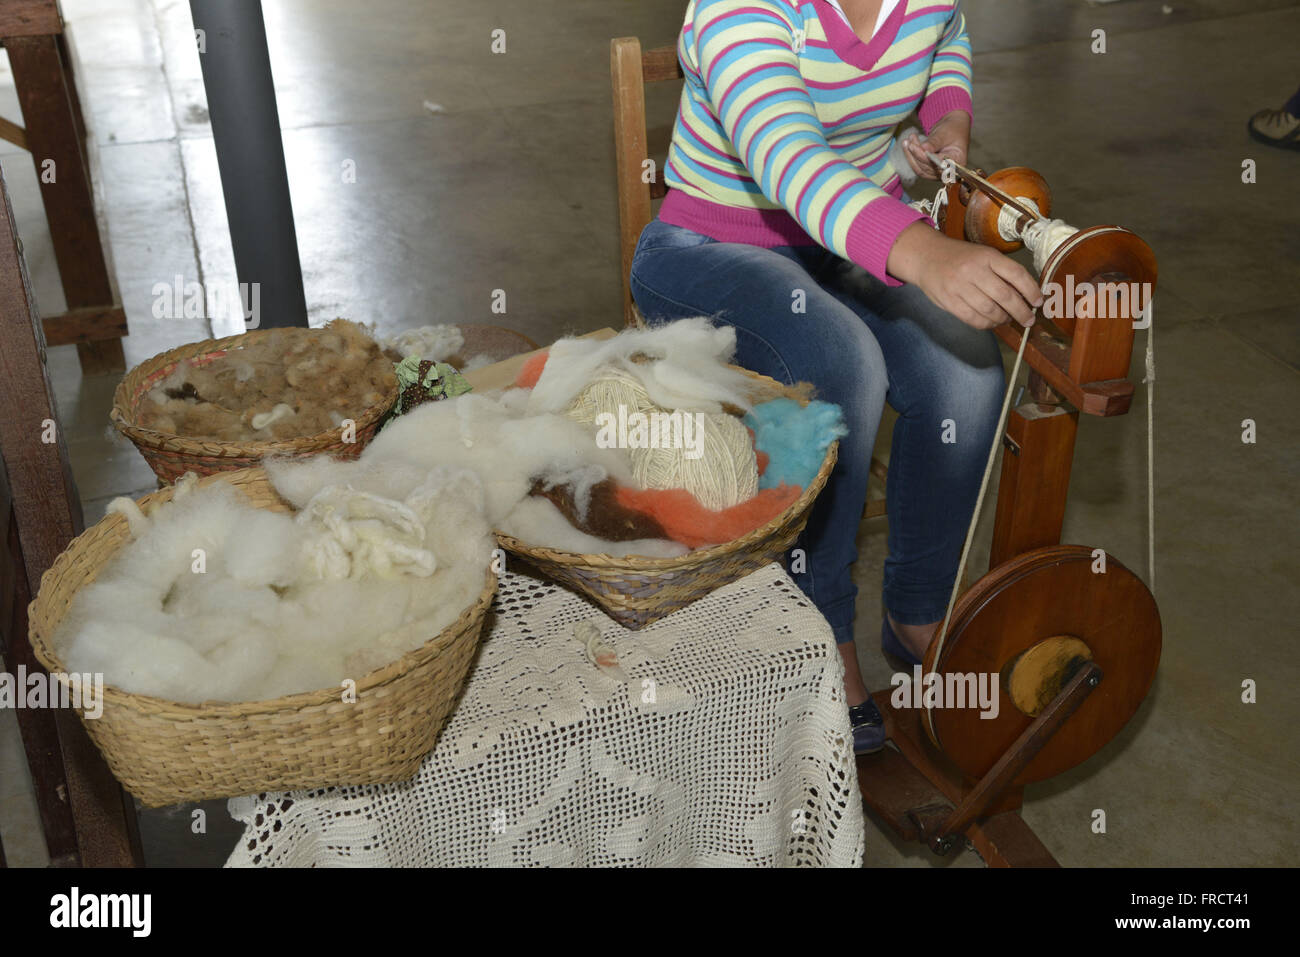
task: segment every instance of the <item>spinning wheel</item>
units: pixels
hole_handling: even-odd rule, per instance
[[[968,838],[991,864],[1056,864],[1015,812],[1024,786],[1069,770],[1105,747],[1134,715],[1153,683],[1161,646],[1161,622],[1153,595],[1141,580],[1114,558],[1088,546],[1059,544],[1079,413],[1108,417],[1127,412],[1134,389],[1128,378],[1136,320],[1145,313],[1156,278],[1156,258],[1145,242],[1124,227],[1108,225],[1079,229],[1051,216],[1053,194],[1040,173],[1025,167],[1011,167],[988,176],[932,154],[946,188],[928,207],[936,226],[947,234],[1011,253],[1022,247],[1031,254],[1047,301],[1031,327],[998,326],[996,333],[1017,355],[946,615],[921,667],[915,669],[912,707],[898,707],[888,691],[875,694],[896,749],[858,760],[865,801],[903,836],[921,839],[941,854]],[[962,594],[960,586],[996,455],[1005,446],[989,572]],[[1029,401],[1008,415],[1021,363],[1029,364]],[[1148,351],[1148,382],[1154,375],[1154,360]],[[1053,293],[1062,309],[1047,310]]]

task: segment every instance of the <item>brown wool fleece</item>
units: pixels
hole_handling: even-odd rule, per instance
[[[626,541],[651,538],[667,538],[666,534],[659,522],[645,514],[625,507],[617,501],[617,485],[611,478],[592,485],[585,519],[581,518],[574,497],[574,487],[569,484],[547,487],[543,479],[534,480],[529,494],[545,498],[552,502],[573,526],[586,534],[609,541]]]
[[[383,400],[395,382],[393,365],[363,326],[337,318],[322,329],[275,329],[247,345],[199,365],[183,362],[149,393],[138,409],[139,424],[148,429],[195,438],[237,442],[286,441],[335,429],[344,418],[358,419],[364,411]],[[251,425],[255,416],[269,414],[282,405],[289,405],[294,412],[258,430]]]

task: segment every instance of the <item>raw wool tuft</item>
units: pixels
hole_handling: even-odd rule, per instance
[[[525,415],[525,397],[507,392],[499,395],[470,393],[445,401],[424,405],[388,425],[365,450],[358,461],[364,464],[403,462],[428,469],[441,464],[452,464],[474,471],[482,481],[486,498],[485,511],[494,527],[527,495],[535,476],[570,473],[593,465],[602,468],[607,476],[622,482],[632,481],[628,457],[618,449],[599,449],[590,430],[560,414]]]
[[[784,484],[806,487],[816,476],[825,457],[826,450],[833,441],[848,433],[840,407],[823,401],[811,401],[805,407],[789,398],[778,398],[754,406],[745,418],[745,424],[754,430],[756,448],[767,455],[768,461],[759,483],[761,489],[774,488]]]
[[[594,488],[609,479],[605,469],[598,465],[587,465],[568,471],[558,470],[548,470],[537,477],[535,481],[544,491],[551,491],[560,487],[567,487],[573,503],[575,513],[579,520],[586,522]]]
[[[464,335],[458,326],[447,324],[434,324],[404,331],[384,340],[382,345],[385,350],[396,353],[403,358],[415,357],[440,362],[446,361],[460,352],[465,342]]]
[[[346,418],[356,419],[367,409],[384,400],[395,382],[392,364],[362,325],[337,318],[322,329],[275,329],[226,354],[181,361],[139,404],[137,425],[168,434],[233,442],[281,441],[330,431]]]
[[[336,580],[370,575],[388,577],[403,574],[429,578],[436,570],[436,560],[432,553],[422,547],[425,531],[423,524],[411,508],[404,503],[344,487],[332,486],[317,492],[296,519],[308,532],[302,548],[307,566],[318,578]]]
[[[531,412],[557,412],[566,409],[583,389],[607,367],[620,367],[640,379],[652,402],[660,408],[721,413],[724,404],[748,410],[753,383],[745,374],[727,365],[735,353],[735,329],[729,326],[714,327],[706,317],[679,320],[653,329],[629,331],[603,341],[573,338],[559,340],[548,351],[545,364],[528,400]]]
[[[614,542],[642,539],[665,539],[669,537],[662,526],[649,516],[621,505],[618,500],[618,486],[610,480],[601,481],[587,489],[582,504],[576,500],[574,483],[547,485],[539,480],[535,482],[530,494],[549,500],[578,531],[596,538]]]
[[[264,463],[273,484],[283,497],[301,507],[326,485],[343,485],[393,498],[405,498],[401,476],[421,474],[440,465],[469,469],[479,478],[484,511],[491,526],[532,544],[596,554],[668,556],[684,554],[682,546],[664,540],[620,542],[597,538],[579,531],[548,501],[544,509],[528,501],[535,483],[573,489],[577,498],[587,497],[605,480],[631,485],[633,480],[628,456],[622,450],[598,448],[592,429],[561,414],[527,414],[527,394],[519,389],[498,393],[470,393],[440,402],[424,405],[390,423],[354,462],[342,463],[318,457],[308,461],[270,460]]]
[[[670,538],[694,549],[733,541],[773,520],[791,506],[801,495],[802,489],[795,486],[783,485],[776,488],[765,489],[747,501],[720,511],[708,510],[691,494],[681,489],[655,490],[617,489],[618,500],[624,507],[643,512],[658,521]]]
[[[183,702],[260,700],[337,685],[345,678],[357,679],[415,649],[450,625],[479,595],[495,543],[483,514],[483,488],[476,475],[461,469],[400,466],[350,474],[357,484],[395,495],[334,485],[315,490],[316,508],[303,518],[252,507],[234,487],[219,482],[191,492],[192,482],[179,486],[174,498],[144,517],[134,502],[119,500],[110,508],[129,517],[133,535],[94,582],[79,590],[53,640],[70,670],[104,673],[106,683],[127,691]],[[323,538],[334,542],[348,565],[312,562]],[[343,477],[340,470],[319,466],[308,473],[312,479]]]
[[[499,525],[501,531],[519,540],[577,554],[602,554],[614,557],[641,556],[655,558],[673,558],[686,554],[689,550],[686,546],[666,539],[638,539],[619,541],[597,538],[576,529],[548,499],[537,497],[528,497],[521,501]]]

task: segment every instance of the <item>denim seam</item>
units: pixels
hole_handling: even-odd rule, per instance
[[[662,300],[688,312],[696,314],[702,314],[696,306],[684,303],[662,293],[641,279],[637,277],[634,271],[629,275],[629,283],[642,287],[646,291]]]

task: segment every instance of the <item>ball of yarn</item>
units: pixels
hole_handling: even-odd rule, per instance
[[[750,432],[738,418],[722,413],[698,413],[686,410],[671,412],[654,404],[639,378],[624,369],[608,368],[576,395],[565,414],[584,424],[595,424],[602,413],[626,417],[636,413],[661,416],[660,423],[672,422],[673,441],[665,447],[628,448],[633,476],[642,489],[686,489],[711,511],[725,509],[752,498],[758,492],[758,469]]]
[[[620,406],[625,407],[628,414],[635,412],[648,413],[661,410],[653,403],[640,380],[630,372],[619,368],[608,368],[577,394],[565,411],[567,416],[583,424],[594,424],[598,416],[604,413],[618,414]]]
[[[632,470],[635,480],[645,489],[684,489],[690,492],[708,509],[718,511],[736,505],[753,497],[758,492],[758,476],[755,452],[749,431],[738,419],[724,413],[700,413],[699,420],[703,426],[702,454],[695,458],[688,457],[685,447],[631,449]],[[693,417],[697,413],[683,412]]]

